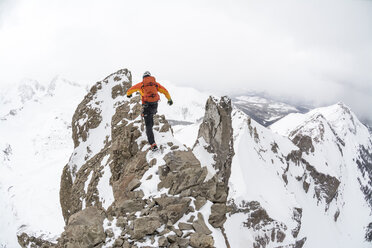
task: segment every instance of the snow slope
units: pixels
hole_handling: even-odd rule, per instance
[[[326,203],[312,199],[317,194],[298,192],[299,184],[294,181],[286,186],[294,193],[299,204],[303,209],[303,224],[300,234],[308,236],[305,247],[370,247],[370,244],[364,241],[367,226],[371,221],[371,207],[367,203],[360,186],[368,185],[368,181],[357,166],[361,145],[371,151],[371,137],[367,129],[344,104],[339,103],[328,107],[315,109],[306,114],[291,114],[271,126],[271,130],[287,137],[296,143],[296,137],[311,137],[312,147],[304,147],[308,150],[303,153],[303,158],[315,167],[317,171],[323,174],[337,178],[340,182],[336,196],[331,202]],[[293,172],[295,176],[301,176],[301,171]],[[307,184],[309,179],[304,179]]]
[[[0,141],[0,210],[1,214],[0,229],[0,247],[19,247],[16,234],[20,231],[36,235],[43,234],[45,239],[54,240],[63,230],[64,223],[61,212],[58,193],[59,189],[61,170],[68,160],[73,145],[71,139],[71,120],[74,110],[86,92],[85,87],[68,81],[57,76],[49,85],[43,85],[35,81],[24,81],[10,89],[4,91],[1,98]]]

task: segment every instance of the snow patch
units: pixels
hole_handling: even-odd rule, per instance
[[[110,180],[111,176],[112,176],[111,171],[109,166],[105,166],[105,167],[102,173],[104,173],[103,174],[98,183],[97,187],[99,194],[99,198],[102,203],[102,206],[106,209],[113,203],[114,199],[114,197],[112,187],[110,184]]]
[[[109,248],[114,246],[115,240],[119,238],[122,232],[122,229],[116,225],[117,221],[117,218],[115,218],[111,221],[110,221],[107,219],[104,220],[103,227],[105,232],[109,232],[108,231],[113,233],[113,237],[107,237],[105,243],[102,247],[105,248]]]
[[[197,145],[194,147],[193,152],[196,157],[200,162],[202,167],[206,167],[208,171],[208,173],[205,179],[205,181],[207,181],[211,179],[217,172],[213,165],[215,165],[214,154],[208,152],[206,148],[208,145],[206,141],[205,141],[203,137],[200,137],[198,140]]]

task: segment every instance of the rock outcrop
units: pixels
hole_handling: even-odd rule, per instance
[[[226,219],[226,204],[228,192],[228,182],[231,171],[231,161],[234,154],[231,118],[231,100],[222,97],[220,101],[210,98],[207,103],[204,121],[200,128],[198,140],[204,139],[203,149],[213,158],[214,164],[206,164],[199,154],[181,144],[173,138],[172,130],[164,116],[155,115],[154,124],[155,135],[160,149],[157,153],[150,152],[144,132],[144,123],[141,117],[141,104],[138,96],[127,99],[124,94],[131,85],[131,73],[125,69],[117,72],[95,84],[76,110],[72,122],[75,149],[68,163],[65,167],[61,179],[60,201],[66,224],[65,230],[59,239],[57,247],[99,247],[103,246],[128,247],[214,247],[216,227],[220,230],[220,237],[223,238],[223,226]]]
[[[198,137],[193,149],[195,150],[202,149],[213,155],[214,164],[212,165],[215,171],[215,174],[210,181],[215,184],[216,192],[213,196],[205,197],[213,203],[208,221],[214,228],[220,228],[222,233],[224,234],[224,224],[226,220],[228,188],[228,184],[231,173],[231,169],[232,159],[234,155],[233,140],[233,133],[231,113],[232,113],[231,99],[227,97],[223,97],[219,100],[211,96],[207,101],[206,106],[206,110],[204,118],[199,128]],[[229,242],[224,235],[227,246]]]
[[[217,171],[218,180],[223,182],[225,187],[227,187],[231,172],[231,163],[234,155],[233,142],[233,134],[231,114],[232,110],[231,101],[228,97],[223,97],[219,100],[211,96],[207,101],[205,115],[199,129],[198,138],[197,142],[194,147],[198,145],[200,138],[203,138],[208,145],[206,148],[209,152],[214,154],[215,163],[213,166]]]
[[[103,222],[105,217],[104,211],[100,210],[95,207],[88,207],[70,216],[68,224],[65,228],[65,232],[61,236],[59,244],[60,247],[97,247],[101,245],[105,242],[106,236],[103,226]]]

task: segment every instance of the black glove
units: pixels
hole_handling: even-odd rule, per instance
[[[132,94],[126,96],[129,98],[133,97],[132,96]]]
[[[170,99],[169,101],[168,99],[168,104],[171,106],[173,103],[172,99]]]

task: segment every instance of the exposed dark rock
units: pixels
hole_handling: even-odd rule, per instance
[[[303,188],[306,193],[308,192],[310,185],[309,183],[304,180],[303,183]]]
[[[319,201],[324,197],[325,200],[328,205],[335,197],[336,197],[340,183],[340,182],[337,178],[327,175],[320,173],[312,166],[308,163],[306,161],[306,170],[310,172],[310,176],[314,179],[315,187],[315,192],[316,196]]]
[[[269,236],[265,235],[263,236],[259,236],[255,238],[255,243],[253,243],[253,248],[263,248],[267,246],[270,242],[270,240]]]
[[[297,134],[292,140],[293,143],[300,148],[300,150],[307,153],[308,155],[310,152],[314,152],[314,146],[313,146],[311,137],[305,135]]]
[[[37,238],[29,235],[25,233],[23,233],[17,236],[18,240],[18,242],[22,248],[34,247],[43,248],[53,248],[57,245],[47,241],[46,241],[41,238]]]
[[[365,240],[369,242],[372,242],[372,221],[366,228]]]
[[[297,237],[300,231],[302,222],[301,223],[302,215],[302,208],[294,208],[293,212],[293,216],[292,218],[297,222],[297,226],[292,231],[292,235],[294,238],[298,238]]]
[[[288,184],[288,177],[286,173],[284,173],[283,175],[282,173],[282,178],[286,185]]]
[[[278,147],[279,149],[277,142],[276,144],[275,142],[271,144],[271,149],[274,153],[278,153]]]
[[[261,226],[268,225],[269,223],[275,221],[269,217],[266,211],[262,208],[257,208],[259,209],[256,209],[248,215],[250,216],[248,218],[245,223],[244,221],[244,226],[248,228],[252,228],[256,230],[262,229],[261,228]]]
[[[305,236],[303,239],[296,241],[295,246],[294,244],[294,248],[302,248],[305,243],[307,239]]]
[[[362,175],[365,179],[367,179],[368,183],[364,183],[359,179],[358,178],[360,185],[361,189],[365,196],[365,199],[369,205],[372,210],[372,151],[363,146],[359,146],[359,158],[356,162],[360,171],[361,171]],[[371,145],[372,147],[372,143],[371,141]]]
[[[335,212],[334,216],[334,220],[336,223],[340,214],[340,210],[339,209]]]
[[[60,193],[60,202],[62,210],[62,214],[66,224],[70,215],[70,211],[73,207],[73,202],[71,201],[72,195],[72,187],[73,183],[72,180],[71,173],[68,166],[65,166],[63,170],[61,178]]]
[[[324,200],[327,205],[337,196],[338,189],[341,182],[336,178],[329,175],[324,174],[317,171],[314,166],[310,165],[306,160],[302,158],[302,151],[293,151],[287,155],[286,160],[293,162],[297,166],[302,166],[306,172],[303,176],[304,180],[307,178],[311,178],[313,182],[313,185],[315,193],[315,197],[320,201]],[[303,187],[306,193],[308,190],[310,185],[307,181],[303,181]]]
[[[4,150],[2,150],[4,157],[4,161],[10,161],[10,158],[12,154],[12,148],[10,144],[6,144],[6,148],[5,146]]]
[[[228,210],[230,215],[238,213],[245,213],[246,219],[243,223],[244,227],[252,229],[254,231],[260,231],[259,235],[255,237],[254,247],[265,247],[271,242],[276,242],[278,243],[283,242],[286,236],[287,227],[285,224],[275,220],[270,217],[265,209],[261,206],[259,202],[255,201],[243,202],[238,205],[233,202],[229,202]],[[301,209],[295,209],[296,213],[296,217],[295,218],[299,219],[299,223],[298,232],[301,225],[300,221],[301,217],[299,216],[302,211]]]

